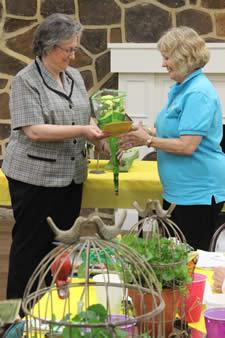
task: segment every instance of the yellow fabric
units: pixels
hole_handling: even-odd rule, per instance
[[[7,180],[2,171],[1,169],[0,171],[0,206],[10,206],[11,204],[11,202],[8,188],[8,184]]]
[[[92,160],[89,164],[88,172],[89,170],[88,178],[84,185],[82,208],[132,208],[132,202],[137,201],[143,207],[147,199],[161,199],[162,189],[158,174],[156,161],[145,161],[135,160],[128,173],[127,172],[119,174],[119,194],[117,197],[114,193],[113,178],[113,174],[111,170],[105,170],[105,173],[101,174],[93,174],[89,171],[96,168],[96,160]],[[10,199],[7,181],[2,171],[0,171],[0,206],[10,206]],[[103,160],[99,162],[102,169],[108,161]]]
[[[137,200],[143,208],[147,199],[161,199],[162,187],[159,178],[157,168],[157,161],[145,161],[135,160],[129,171],[130,172],[124,172],[119,174],[119,195],[114,195],[113,176],[112,171],[106,170],[104,174],[91,174],[90,170],[96,168],[96,160],[93,160],[89,165],[89,169],[88,179],[84,185],[84,193],[82,207],[89,208],[132,208],[132,203]],[[100,161],[100,166],[102,169],[106,165],[107,161]]]
[[[50,291],[52,292],[47,292],[35,306],[33,311],[33,315],[39,317],[43,319],[50,319],[54,313],[56,320],[60,320],[68,313],[72,313],[72,317],[73,316],[77,315],[79,303],[81,299],[85,302],[85,301],[89,302],[89,305],[96,304],[96,295],[94,286],[90,286],[88,290],[90,295],[88,295],[89,299],[87,299],[87,293],[85,293],[85,297],[83,297],[83,294],[85,286],[79,286],[79,283],[84,283],[84,279],[74,278],[72,282],[74,286],[71,285],[69,298],[61,299],[59,298],[56,290]],[[90,283],[92,280],[90,278]],[[85,303],[84,306],[85,309]]]
[[[94,286],[90,286],[88,290],[90,294],[85,293],[86,297],[83,297],[83,294],[85,286],[79,286],[79,283],[84,283],[84,279],[75,278],[77,279],[72,279],[73,286],[71,286],[70,291],[69,297],[64,299],[60,299],[55,289],[49,292],[46,292],[44,296],[40,300],[34,307],[33,311],[31,311],[32,315],[32,319],[37,318],[45,319],[50,320],[54,318],[59,321],[63,319],[65,315],[70,313],[72,318],[77,314],[79,307],[80,300],[86,301],[89,303],[84,304],[84,308],[88,305],[96,304],[96,295]],[[39,329],[40,325],[38,321],[35,331],[35,323],[31,334],[27,334],[29,338],[35,337],[40,338],[45,338],[46,327],[43,326],[41,332]],[[90,278],[90,283],[92,280]]]

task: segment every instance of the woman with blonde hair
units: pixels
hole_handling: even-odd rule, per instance
[[[222,135],[222,115],[220,101],[217,93],[212,84],[204,74],[202,69],[209,60],[209,52],[203,39],[192,29],[188,27],[179,27],[171,29],[164,34],[157,44],[163,59],[162,66],[166,68],[170,78],[176,82],[170,89],[167,103],[158,114],[155,125],[155,129],[146,129],[139,125],[135,131],[122,135],[119,143],[120,151],[139,145],[146,145],[157,149],[158,170],[163,188],[163,202],[164,208],[168,208],[174,202],[176,206],[172,214],[172,219],[180,228],[186,237],[188,243],[194,247],[205,250],[209,249],[209,243],[218,221],[218,215],[225,200],[225,156],[220,146]]]

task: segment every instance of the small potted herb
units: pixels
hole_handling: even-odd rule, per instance
[[[130,234],[123,237],[121,241],[128,246],[135,249],[143,258],[146,261],[151,265],[162,288],[181,287],[189,282],[190,282],[190,278],[187,265],[188,257],[188,246],[184,243],[180,243],[173,239],[157,236],[153,236],[149,239],[145,239],[138,237],[134,234]]]
[[[186,284],[192,280],[189,274],[187,263],[188,261],[188,246],[184,243],[178,242],[173,238],[168,238],[158,235],[152,236],[151,238],[145,239],[138,237],[135,233],[131,233],[121,239],[123,243],[135,250],[142,256],[144,261],[151,265],[162,288],[162,296],[165,303],[164,316],[166,325],[165,329],[166,333],[166,337],[171,333],[177,310],[178,304],[182,301],[182,297],[186,288]],[[133,301],[136,314],[141,314],[140,305],[141,301],[137,295],[138,294],[129,293]],[[146,308],[150,311],[152,304],[151,295],[146,295],[145,300]],[[134,275],[135,271],[133,271]],[[143,285],[144,287],[144,280]]]

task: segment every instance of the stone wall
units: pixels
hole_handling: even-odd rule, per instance
[[[33,32],[43,18],[55,12],[60,12],[68,14],[79,20],[85,28],[81,40],[81,49],[76,55],[76,59],[72,65],[80,70],[90,95],[95,91],[101,88],[117,88],[118,84],[117,74],[110,74],[110,57],[106,42],[157,42],[162,32],[173,26],[186,25],[193,27],[208,41],[212,42],[225,41],[225,0],[147,0],[143,1],[137,0],[0,0],[0,121],[0,162],[3,157],[10,133],[10,117],[8,105],[11,80],[16,73],[32,60],[31,44]]]

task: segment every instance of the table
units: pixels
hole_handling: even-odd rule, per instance
[[[161,199],[162,189],[158,174],[156,161],[147,161],[135,160],[129,172],[120,173],[119,178],[120,185],[119,186],[119,194],[117,197],[114,193],[113,180],[113,174],[111,170],[107,170],[102,174],[96,174],[90,173],[90,170],[96,168],[96,160],[91,160],[88,169],[89,172],[87,181],[84,184],[82,208],[132,208],[132,204],[135,200],[143,207],[147,199]],[[7,180],[0,169],[0,206],[10,206],[11,203],[9,194]],[[106,160],[99,161],[101,169],[107,164]]]

